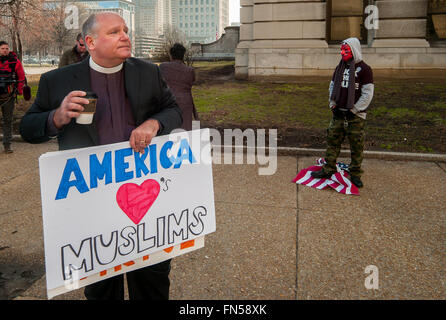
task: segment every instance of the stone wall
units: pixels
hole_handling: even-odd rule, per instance
[[[375,39],[373,42],[373,47],[429,47],[429,43],[425,40],[426,34],[426,28],[428,0],[384,0],[375,2],[379,10],[379,28],[375,33]]]
[[[361,33],[365,3],[361,0],[333,0],[329,1],[307,0],[241,0],[240,21],[240,41],[236,50],[235,65],[236,77],[240,79],[279,76],[323,75],[331,74],[339,61],[339,44],[341,40],[351,36],[364,37],[364,32]],[[446,48],[431,48],[426,40],[426,27],[428,0],[383,0],[374,2],[379,10],[379,29],[367,34],[363,40],[363,59],[375,69],[398,69],[396,70],[446,68]],[[330,10],[328,20],[326,13]]]
[[[239,42],[239,31],[240,27],[235,26],[233,27],[226,27],[225,31],[222,35],[217,41],[207,44],[192,43],[191,49],[194,53],[192,58],[196,60],[221,59],[235,59],[235,51],[237,46]]]

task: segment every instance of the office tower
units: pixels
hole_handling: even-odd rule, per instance
[[[164,13],[164,0],[134,0],[133,2],[135,5],[135,20],[136,30],[137,36],[144,36],[157,37],[163,35]]]
[[[207,43],[212,42],[219,38],[224,31],[224,28],[229,25],[229,0],[170,0],[175,3],[176,11],[175,17],[173,20],[178,28],[185,33],[186,37],[189,42],[194,42]]]

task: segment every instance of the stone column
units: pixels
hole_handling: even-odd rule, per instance
[[[429,5],[428,14],[432,14],[432,20],[436,35],[441,39],[446,39],[446,0],[429,0]]]
[[[331,33],[330,40],[343,40],[350,37],[355,37],[361,40],[361,26],[363,18],[363,0],[332,0],[331,15]]]
[[[379,10],[379,29],[375,31],[375,38],[371,47],[429,47],[429,43],[426,41],[427,9],[428,5],[427,0],[383,0],[375,2]]]
[[[240,7],[241,5],[240,14],[240,35],[239,42],[235,51],[235,77],[238,79],[248,79],[248,73],[249,49],[253,40],[253,0],[240,0]]]
[[[236,76],[240,78],[245,70],[246,62],[248,63],[248,77],[267,76],[286,76],[301,75],[305,65],[305,56],[310,57],[323,52],[328,46],[325,39],[326,33],[325,17],[326,13],[326,3],[320,0],[241,0],[241,41],[236,52]],[[246,60],[246,49],[249,53]]]

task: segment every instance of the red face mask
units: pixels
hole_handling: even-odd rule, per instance
[[[341,47],[341,54],[342,58],[344,61],[348,61],[353,58],[353,55],[351,49],[348,44],[343,44]]]

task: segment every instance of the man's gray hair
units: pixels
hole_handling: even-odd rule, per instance
[[[120,15],[115,12],[111,11],[102,11],[104,12],[95,13],[91,14],[85,21],[82,26],[82,36],[85,42],[85,37],[88,35],[96,35],[94,30],[96,27],[97,21],[97,17],[100,15],[110,14],[115,15],[123,19]]]
[[[85,21],[82,26],[82,36],[85,42],[85,37],[88,35],[93,35],[94,33],[92,30],[95,28],[97,20],[97,18],[96,20],[97,14],[91,14]]]

